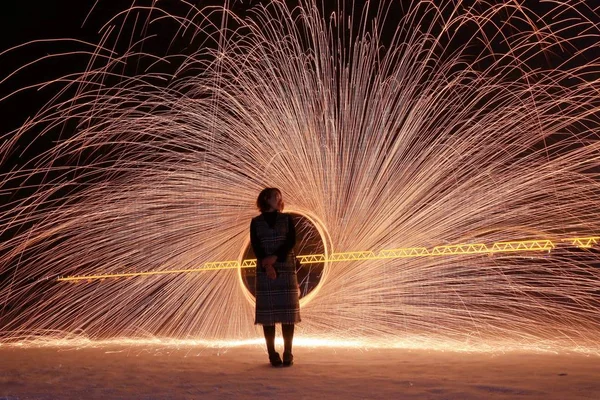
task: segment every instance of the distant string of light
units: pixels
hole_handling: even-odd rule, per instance
[[[368,251],[362,251],[331,253],[329,256],[325,254],[318,254],[300,255],[296,257],[300,264],[323,263],[373,260],[384,259],[463,255],[472,254],[490,254],[541,251],[551,251],[558,245],[550,239],[538,239],[536,240],[507,241],[497,242],[490,246],[483,243],[468,243],[436,246],[430,250],[424,247],[415,247],[392,249],[385,249],[378,252]],[[208,262],[199,268],[172,270],[165,270],[89,275],[61,277],[56,279],[60,282],[70,282],[100,280],[115,278],[125,278],[172,274],[195,273],[231,269],[256,268],[256,259],[245,259],[240,262],[235,260]],[[592,236],[588,237],[579,237],[565,238],[561,240],[579,248],[588,249],[599,242],[600,236]]]

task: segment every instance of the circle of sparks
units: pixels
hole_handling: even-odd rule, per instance
[[[295,253],[314,255],[311,260],[304,256],[297,257],[296,271],[298,280],[300,300],[316,289],[322,282],[321,278],[325,275],[324,270],[326,261],[324,239],[320,231],[309,218],[299,214],[291,213],[294,221],[296,234],[296,244],[294,250]],[[241,281],[241,285],[255,299],[256,257],[249,243],[245,247],[241,261],[235,264],[239,269]],[[316,257],[317,254],[322,256]]]

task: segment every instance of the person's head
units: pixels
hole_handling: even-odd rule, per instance
[[[262,212],[268,211],[275,210],[283,211],[284,205],[282,195],[280,190],[276,188],[264,188],[260,193],[257,200],[257,208]]]

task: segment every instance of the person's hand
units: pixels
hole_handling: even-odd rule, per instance
[[[275,255],[271,255],[266,257],[262,260],[262,263],[263,267],[272,266],[276,262],[277,258],[277,256]]]
[[[266,271],[268,278],[270,278],[272,280],[276,279],[277,275],[275,269],[272,264],[266,267]]]
[[[276,272],[274,266],[274,264],[277,258],[275,255],[271,255],[266,257],[262,260],[262,266],[266,269],[267,275],[270,279],[276,279]]]

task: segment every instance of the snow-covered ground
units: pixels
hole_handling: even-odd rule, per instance
[[[221,349],[195,346],[169,347],[151,345],[135,346],[104,345],[99,347],[72,348],[68,347],[20,348],[0,346],[0,399],[272,399],[413,399],[600,399],[600,356],[517,353],[491,354],[392,349],[370,349],[315,347],[298,347],[294,350],[296,363],[291,368],[270,368],[263,346],[251,345]]]

